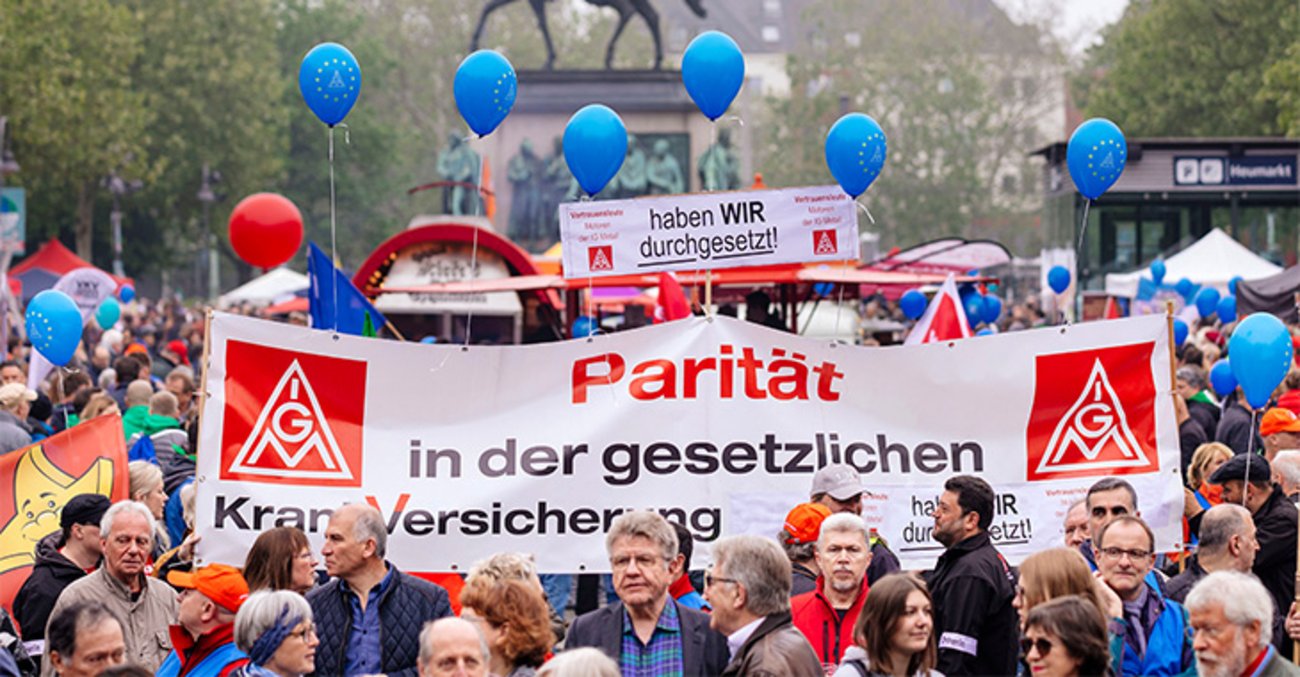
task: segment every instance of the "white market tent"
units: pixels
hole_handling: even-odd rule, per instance
[[[1222,291],[1227,289],[1230,279],[1238,276],[1247,281],[1254,280],[1274,275],[1281,271],[1280,267],[1260,257],[1219,229],[1212,229],[1209,233],[1193,244],[1165,260],[1166,274],[1162,284],[1169,285],[1185,278],[1198,285],[1214,287]],[[1107,274],[1105,278],[1105,293],[1111,296],[1133,298],[1137,295],[1140,278],[1151,278],[1149,266],[1132,272]]]
[[[310,283],[308,276],[281,266],[222,295],[218,300],[218,306],[224,307],[237,303],[249,302],[256,304],[270,304],[309,287]]]

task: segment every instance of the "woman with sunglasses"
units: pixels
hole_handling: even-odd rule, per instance
[[[882,578],[872,586],[854,628],[854,645],[845,650],[844,659],[833,677],[928,677],[938,675],[934,670],[937,654],[930,595],[924,582],[913,574],[897,573]]]
[[[1116,594],[1093,574],[1079,551],[1068,548],[1053,548],[1032,554],[1021,563],[1013,605],[1020,613],[1022,636],[1031,612],[1039,606],[1059,598],[1075,596],[1088,603],[1105,627],[1106,618],[1120,618],[1122,614],[1122,603]],[[1123,655],[1123,632],[1116,629],[1108,634],[1113,669],[1118,669]],[[1022,652],[1021,674],[1030,674]]]
[[[240,608],[234,623],[235,645],[249,656],[250,662],[235,673],[235,677],[298,677],[313,673],[316,648],[319,643],[315,629],[311,607],[305,598],[294,592],[284,590],[274,591],[264,590],[251,594]]]
[[[1021,647],[1022,655],[1029,668],[1029,673],[1035,677],[1108,677],[1114,674],[1110,668],[1111,657],[1106,626],[1093,603],[1080,596],[1070,595],[1039,604],[1032,609],[1026,618]]]

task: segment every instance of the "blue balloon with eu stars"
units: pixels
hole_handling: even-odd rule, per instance
[[[36,295],[28,305],[25,314],[25,327],[33,348],[54,365],[63,366],[73,357],[80,340],[83,326],[81,313],[75,302],[65,293],[53,289],[43,291]]]
[[[855,199],[867,190],[879,175],[887,158],[887,138],[880,125],[871,117],[861,113],[850,113],[841,117],[829,130],[825,143],[825,158],[831,173],[846,193]]]
[[[330,128],[344,120],[355,104],[359,95],[362,80],[360,66],[354,55],[345,47],[337,43],[327,42],[315,46],[305,56],[299,69],[299,88],[306,104],[317,117]]]
[[[1109,120],[1102,118],[1093,118],[1080,125],[1071,136],[1067,149],[1067,165],[1072,178],[1080,193],[1091,200],[1098,198],[1115,183],[1125,168],[1127,156],[1127,145],[1125,137],[1119,127]]]
[[[512,65],[503,55],[491,50],[479,50],[466,57],[459,66],[454,79],[453,92],[458,110],[472,131],[481,137],[486,136],[496,129],[511,111],[517,97],[517,75]]]

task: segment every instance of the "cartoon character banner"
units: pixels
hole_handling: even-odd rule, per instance
[[[112,415],[89,420],[32,445],[0,456],[0,605],[8,609],[35,561],[36,545],[43,537],[60,530],[61,509],[71,497],[85,493],[99,493],[115,501],[127,498],[129,490],[127,455],[121,417]]]
[[[1063,514],[1100,477],[1121,476],[1133,484],[1162,551],[1180,547],[1183,496],[1172,394],[1168,322],[1162,317],[1144,317],[914,346],[862,348],[796,336],[724,317],[692,319],[584,340],[510,347],[424,345],[364,339],[216,313],[211,320],[205,407],[198,456],[197,513],[201,559],[239,564],[258,533],[278,525],[300,526],[319,547],[332,510],[347,502],[370,502],[382,512],[390,530],[388,558],[410,571],[460,571],[501,550],[535,553],[541,571],[608,571],[602,536],[615,516],[628,509],[656,509],[696,534],[698,562],[709,562],[711,543],[724,534],[777,534],[790,507],[807,500],[813,474],[825,463],[849,463],[859,470],[867,491],[862,512],[908,568],[931,568],[943,547],[933,539],[931,511],[948,477],[969,473],[986,479],[998,495],[990,535],[1010,561],[1061,543]]]

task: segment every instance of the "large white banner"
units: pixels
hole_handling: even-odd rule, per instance
[[[559,205],[564,275],[569,278],[632,274],[660,271],[718,269],[771,264],[858,259],[857,215],[854,201],[836,185],[785,189],[675,195],[611,201],[567,203]]]
[[[863,348],[793,336],[729,318],[698,318],[584,340],[520,347],[439,346],[352,337],[217,313],[212,319],[198,471],[200,558],[239,564],[258,533],[280,524],[302,527],[319,546],[332,509],[346,502],[369,501],[382,511],[392,532],[388,557],[406,570],[462,571],[479,559],[504,550],[534,553],[543,572],[607,570],[602,534],[615,516],[626,509],[656,509],[696,533],[698,567],[709,561],[709,544],[724,534],[776,535],[789,508],[807,498],[812,476],[826,462],[846,462],[858,467],[869,490],[863,513],[909,568],[930,568],[943,548],[931,538],[931,511],[946,479],[962,473],[984,477],[999,495],[991,536],[1011,562],[1062,542],[1063,512],[1100,476],[1122,476],[1137,489],[1142,515],[1154,528],[1161,551],[1179,547],[1182,500],[1166,319],[1142,317],[908,347]]]

